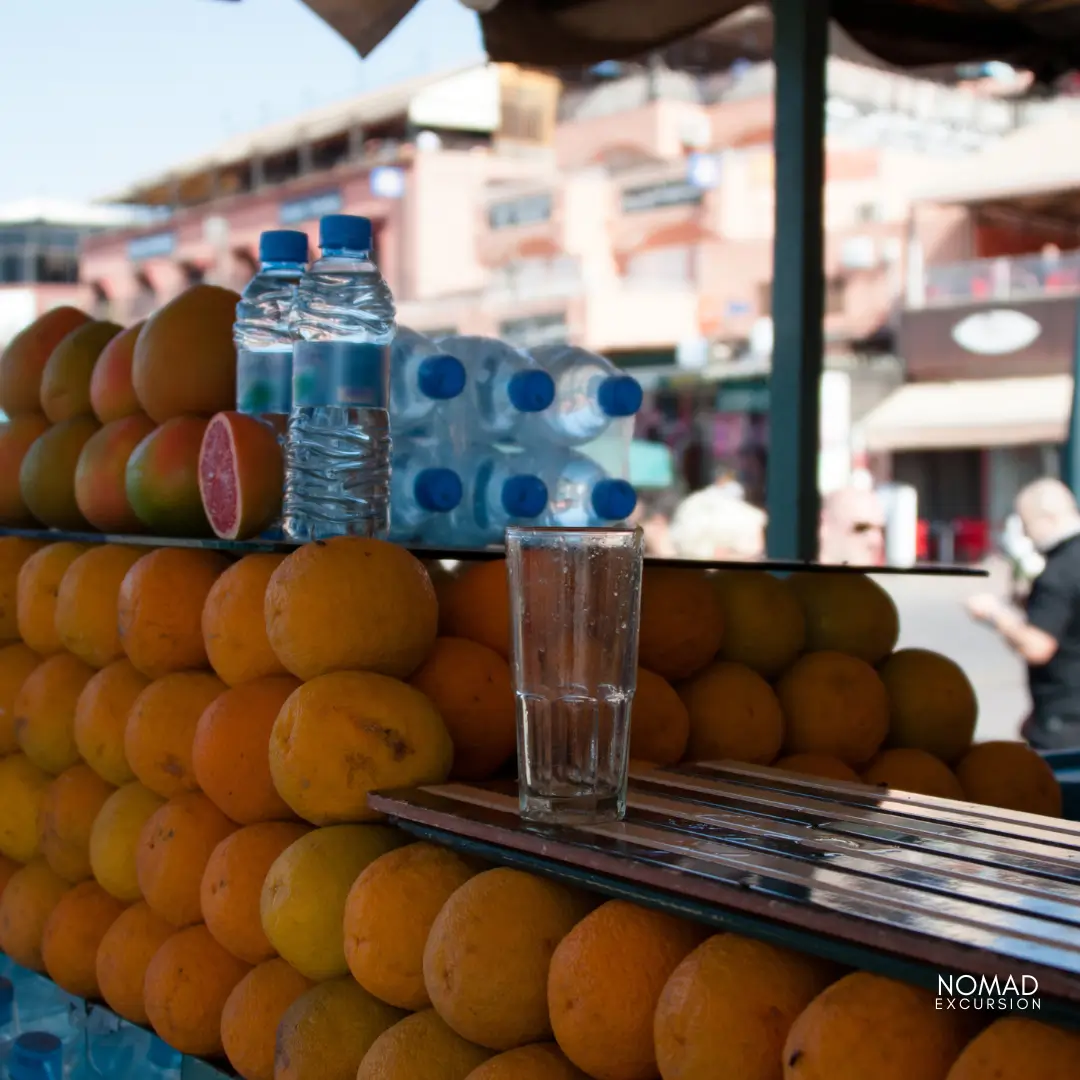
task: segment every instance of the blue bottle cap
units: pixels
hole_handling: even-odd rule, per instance
[[[515,373],[510,379],[507,390],[511,403],[520,412],[533,413],[540,412],[550,406],[554,399],[555,391],[554,381],[548,373],[539,369],[529,369]]]
[[[465,368],[459,359],[447,354],[440,354],[425,358],[420,364],[418,374],[418,385],[422,394],[430,399],[447,400],[458,397],[464,390],[466,379]]]
[[[458,506],[463,496],[463,486],[460,478],[454,470],[447,468],[428,468],[420,471],[414,482],[414,496],[418,505],[426,511],[441,513],[449,512]]]
[[[370,219],[356,215],[334,214],[325,216],[320,220],[319,237],[320,247],[325,250],[338,250],[367,251],[371,248],[372,226]]]
[[[278,262],[289,263],[308,263],[308,238],[306,233],[294,230],[270,230],[261,233],[259,245],[259,258],[262,263]]]
[[[166,1070],[178,1068],[182,1064],[183,1056],[180,1052],[175,1050],[157,1036],[152,1036],[146,1057],[150,1063],[158,1068]]]
[[[602,411],[610,417],[625,417],[635,415],[641,407],[643,396],[642,388],[636,379],[628,375],[613,375],[607,377],[601,382],[597,396],[598,403]]]
[[[615,479],[605,478],[594,485],[591,499],[594,512],[599,519],[609,521],[620,521],[626,519],[633,511],[636,505],[637,497],[633,487],[627,481]]]
[[[534,519],[542,513],[548,502],[548,490],[543,481],[537,476],[529,474],[521,474],[509,478],[504,482],[501,494],[501,502],[504,510],[511,518]]]
[[[7,1064],[9,1077],[13,1080],[62,1080],[63,1072],[63,1057],[61,1040],[56,1036],[47,1032],[35,1031],[20,1035],[15,1041],[10,1050]]]

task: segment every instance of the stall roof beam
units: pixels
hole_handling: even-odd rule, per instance
[[[772,306],[774,334],[770,403],[770,445],[767,474],[767,552],[772,558],[813,559],[817,556],[819,501],[817,475],[821,373],[823,369],[823,199],[828,0],[773,0],[777,80],[775,104],[776,191]]]

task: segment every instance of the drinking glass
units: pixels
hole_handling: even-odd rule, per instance
[[[582,823],[622,819],[625,813],[631,705],[636,683],[641,585],[644,540],[642,530],[509,527],[506,534],[513,650],[512,663],[516,702],[520,813],[524,819],[554,823]]]

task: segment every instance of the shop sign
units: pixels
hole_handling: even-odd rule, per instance
[[[174,252],[176,245],[176,235],[173,231],[134,238],[128,242],[127,249],[128,257],[134,262],[156,257],[167,257]]]
[[[279,205],[279,222],[283,225],[291,225],[341,212],[344,204],[340,190],[324,191],[283,202]]]
[[[717,392],[715,408],[718,413],[742,414],[765,413],[769,411],[770,397],[768,380],[764,378],[726,382],[721,384]]]
[[[674,206],[699,204],[703,199],[703,189],[696,184],[684,179],[677,179],[623,190],[621,197],[621,205],[624,213],[635,213]]]
[[[1004,355],[1022,350],[1031,345],[1041,334],[1042,328],[1039,322],[1026,313],[1011,309],[997,309],[969,315],[958,322],[951,331],[952,339],[966,351],[982,355]]]

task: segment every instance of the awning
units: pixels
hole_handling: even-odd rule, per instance
[[[909,383],[899,388],[863,418],[859,425],[867,452],[943,449],[957,449],[1065,442],[1072,399],[1072,377],[1064,374],[1040,377],[944,382]]]

